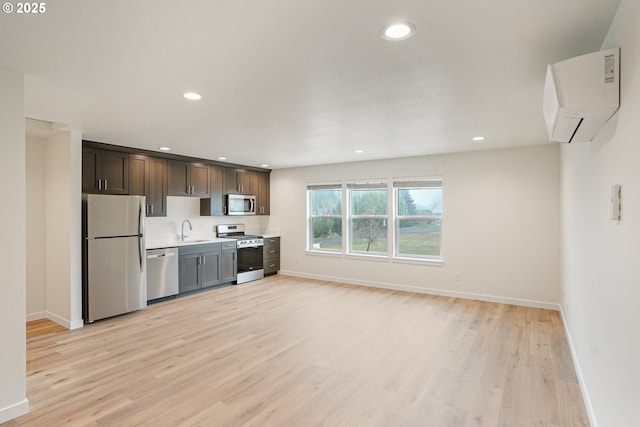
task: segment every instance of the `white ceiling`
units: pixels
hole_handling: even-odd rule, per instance
[[[26,116],[66,124],[82,132],[85,139],[155,150],[166,144],[176,153],[212,159],[225,155],[229,162],[276,168],[547,143],[541,108],[542,87],[547,64],[600,49],[620,0],[315,0],[175,1],[157,0],[137,1],[59,0],[46,2],[46,12],[41,15],[0,14],[0,66],[25,72]],[[396,19],[414,22],[417,33],[407,40],[392,42],[381,39],[380,28]],[[180,96],[186,91],[196,91],[204,97],[200,102],[187,101]],[[470,139],[483,134],[487,140],[477,144]]]

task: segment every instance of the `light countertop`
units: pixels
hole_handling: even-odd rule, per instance
[[[272,233],[266,233],[262,235],[264,239],[265,238],[271,238],[280,237],[280,234]]]
[[[226,242],[235,241],[235,239],[223,238],[209,238],[207,239],[188,239],[185,241],[154,241],[146,243],[146,249],[154,249],[167,248],[206,244]]]

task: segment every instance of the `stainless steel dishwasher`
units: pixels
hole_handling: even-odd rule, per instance
[[[179,290],[178,279],[178,248],[164,248],[162,249],[151,249],[146,251],[147,261],[147,300],[153,300],[178,294]]]

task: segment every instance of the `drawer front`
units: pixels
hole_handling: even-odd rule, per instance
[[[180,255],[187,254],[192,254],[208,252],[216,251],[220,251],[221,247],[221,243],[208,243],[206,244],[200,244],[194,245],[180,246],[178,250]]]
[[[277,258],[279,255],[279,248],[276,246],[264,246],[263,250],[264,255],[264,259],[271,258]]]
[[[266,259],[264,262],[264,274],[269,274],[276,273],[279,269],[279,260],[276,258],[272,258],[270,259]]]
[[[232,242],[225,242],[221,243],[222,247],[223,250],[232,249],[236,249],[237,245],[238,244],[234,241]]]
[[[279,245],[280,238],[276,237],[274,238],[264,238],[264,244],[265,246],[272,245]]]

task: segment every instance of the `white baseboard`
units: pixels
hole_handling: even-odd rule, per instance
[[[303,273],[292,271],[280,270],[279,274],[297,277],[307,278],[363,286],[402,291],[466,299],[507,304],[560,311],[560,306],[558,303],[544,302],[506,297],[453,291],[420,287],[416,286],[399,285],[390,283],[356,280],[345,278]]]
[[[31,313],[27,314],[26,319],[27,322],[44,319],[48,318],[47,317],[47,312],[45,311],[41,311],[39,312]]]
[[[561,305],[560,312],[571,356],[578,380],[591,427],[599,427],[595,415],[595,414],[582,372],[573,343],[567,322]]]
[[[26,318],[26,322],[43,319],[47,319],[52,321],[68,329],[72,330],[84,327],[84,323],[82,319],[70,321],[59,316],[53,313],[45,311],[27,314]]]
[[[29,412],[29,401],[25,398],[24,400],[13,405],[0,409],[0,424],[18,417],[25,414]]]

